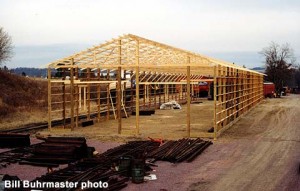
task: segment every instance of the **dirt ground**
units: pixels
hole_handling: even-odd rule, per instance
[[[300,190],[300,176],[298,171],[300,162],[300,95],[292,95],[278,99],[267,99],[261,104],[244,117],[230,129],[224,133],[222,137],[201,157],[204,163],[199,162],[195,164],[194,172],[186,179],[195,179],[188,187],[188,190],[276,190]],[[207,157],[210,161],[204,162]]]
[[[296,191],[300,189],[300,176],[299,172],[300,156],[300,95],[291,95],[277,99],[267,99],[252,110],[229,129],[216,141],[191,163],[186,163],[174,164],[166,162],[156,162],[158,166],[153,173],[157,175],[157,180],[151,181],[141,184],[130,184],[123,190],[127,191],[138,190],[154,190],[180,191],[184,190],[195,191],[217,191],[264,190],[280,191],[284,190],[289,191]],[[116,123],[112,121],[96,125],[91,127],[79,128],[72,132],[61,132],[57,131],[51,134],[80,135],[88,135],[85,137],[93,139],[93,143],[97,140],[118,142],[133,139],[142,139],[147,136],[157,136],[161,135],[164,138],[182,138],[179,136],[185,136],[185,118],[182,113],[184,110],[158,111],[152,116],[143,116],[141,122],[141,130],[142,136],[137,137],[126,134],[121,136],[116,134]],[[192,133],[199,131],[207,130],[210,126],[210,121],[205,122],[197,116],[211,115],[207,111],[203,111],[204,106],[208,106],[213,103],[208,101],[192,106],[193,117],[192,126]],[[131,130],[130,123],[135,121],[134,116],[123,120],[126,125],[128,119],[128,127],[124,125],[128,132]],[[179,119],[175,118],[177,111],[182,117]],[[43,131],[42,134],[49,134],[49,131]],[[104,144],[108,144],[99,142],[99,148]],[[153,133],[159,129],[160,133]],[[172,126],[172,132],[168,127]]]
[[[60,130],[54,127],[52,132],[45,130],[39,133],[44,136],[49,134],[54,135],[80,136],[84,136],[87,138],[96,139],[102,141],[112,141],[123,142],[135,139],[146,139],[149,137],[167,139],[179,139],[187,136],[186,125],[186,105],[183,105],[181,110],[156,110],[154,115],[148,116],[140,116],[140,135],[135,137],[135,125],[136,121],[135,116],[131,116],[128,118],[122,118],[122,134],[118,136],[117,132],[118,124],[116,120],[103,121],[92,126],[75,128],[73,132]],[[213,101],[209,101],[206,99],[202,99],[199,103],[191,104],[191,136],[196,138],[200,136],[213,126]]]
[[[12,113],[7,116],[2,118],[0,116],[0,130],[10,129],[14,129],[18,127],[25,126],[23,125],[35,123],[47,122],[48,116],[46,109],[45,110],[45,111],[38,110],[26,111],[19,111]]]

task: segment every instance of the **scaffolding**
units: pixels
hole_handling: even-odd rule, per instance
[[[131,34],[127,34],[120,37],[48,64],[48,125],[51,130],[51,121],[57,119],[64,119],[63,127],[72,129],[78,126],[80,118],[84,115],[89,121],[92,117],[98,121],[111,119],[112,114],[118,121],[118,133],[122,133],[122,116],[127,114],[128,109],[135,110],[136,120],[136,134],[140,133],[139,118],[140,109],[158,108],[162,103],[172,100],[187,104],[186,121],[186,127],[187,137],[190,137],[190,109],[191,97],[194,93],[193,85],[205,81],[209,81],[213,84],[212,88],[214,105],[214,133],[208,133],[209,137],[215,138],[263,99],[263,74],[239,66],[234,64],[170,46]]]

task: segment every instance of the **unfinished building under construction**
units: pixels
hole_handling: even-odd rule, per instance
[[[187,138],[191,136],[191,100],[197,93],[194,86],[204,82],[209,84],[209,95],[213,109],[212,121],[213,131],[200,133],[195,136],[215,138],[263,99],[263,74],[244,68],[234,64],[219,60],[150,40],[132,34],[128,34],[120,37],[48,64],[48,101],[49,129],[53,129],[50,123],[61,118],[64,122],[62,127],[72,129],[79,126],[81,120],[102,122],[111,118],[116,120],[116,133],[122,134],[122,117],[127,117],[131,114],[135,119],[135,134],[139,134],[143,126],[140,125],[140,112],[145,111],[150,112],[158,108],[161,104],[173,100],[185,105],[187,111],[182,114],[186,125],[185,129]]]

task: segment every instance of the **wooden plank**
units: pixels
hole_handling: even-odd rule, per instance
[[[97,86],[97,121],[100,122],[100,115],[101,107],[100,109],[101,103],[101,86],[99,83]],[[101,79],[101,71],[99,67],[97,71],[97,75],[99,82]]]
[[[117,74],[117,79],[118,83],[117,84],[117,109],[118,125],[118,134],[121,134],[122,126],[121,108],[121,104],[122,98],[121,94],[122,92],[121,75],[121,67],[118,67]],[[122,53],[122,43],[120,39],[118,42],[119,47],[118,48],[118,56],[119,56],[118,60],[118,64],[121,65],[122,63],[122,57],[121,59]]]
[[[190,82],[190,66],[187,66],[187,137],[190,137],[190,123],[191,125],[190,116],[191,109],[190,106],[191,101]]]
[[[140,108],[139,103],[139,42],[137,39],[136,44],[136,54],[135,52],[136,65],[135,69],[136,75],[136,135],[138,135],[140,130],[139,123],[139,106]]]
[[[106,103],[107,111],[106,120],[109,120],[110,116],[110,86],[111,85],[107,84],[107,88],[106,89],[107,93],[106,98]],[[110,74],[110,70],[107,70],[107,74],[106,79],[108,80],[110,79],[109,72]]]
[[[121,134],[122,126],[121,108],[121,85],[122,87],[121,80],[121,67],[118,68],[117,77],[118,81],[117,88],[117,111],[118,127],[118,134]]]
[[[90,120],[91,118],[91,101],[90,103],[91,96],[90,92],[91,92],[90,84],[87,84],[87,120]],[[88,82],[90,80],[91,70],[90,68],[87,68],[87,78]]]
[[[70,98],[71,116],[70,115],[71,122],[71,130],[74,130],[74,109],[75,105],[74,100],[74,70],[73,67],[70,71],[70,82],[71,80],[70,87]],[[74,62],[73,59],[71,59],[71,63],[73,66]]]
[[[79,118],[79,104],[81,104],[81,92],[82,91],[79,91],[79,87],[77,84],[75,89],[76,99],[76,113],[75,124],[76,128],[78,128]],[[78,80],[78,68],[75,68],[75,80],[73,81]],[[79,100],[80,97],[80,102]],[[81,87],[80,89],[81,90]]]
[[[63,122],[63,126],[65,129],[66,125],[66,86],[67,85],[63,84],[62,89],[63,94],[62,96],[63,104],[62,108],[63,106],[62,114]],[[62,75],[64,80],[66,78],[65,69],[62,70],[63,74]]]
[[[52,102],[51,97],[51,92],[52,94],[51,89],[51,69],[49,66],[47,71],[48,85],[48,130],[51,130],[51,111],[52,107],[51,102]]]
[[[217,68],[218,67],[214,66],[214,80],[213,84],[214,82],[213,92],[214,108],[214,120],[213,118],[214,122],[214,140],[218,139],[217,138],[217,114],[216,116],[217,110],[217,95],[216,97],[217,93]]]

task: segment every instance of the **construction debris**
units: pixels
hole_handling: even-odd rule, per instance
[[[121,145],[112,149],[110,149],[103,153],[99,154],[92,158],[87,158],[79,161],[65,168],[45,175],[40,177],[32,181],[49,182],[53,181],[60,182],[68,181],[71,182],[97,182],[101,181],[104,182],[108,182],[109,186],[109,190],[119,190],[127,186],[126,182],[130,180],[128,177],[118,176],[123,174],[129,169],[125,168],[121,170],[116,171],[116,168],[112,168],[118,164],[120,157],[125,156],[130,156],[136,159],[141,158],[148,152],[150,152],[159,147],[159,143],[150,141],[133,141],[126,144]],[[139,181],[139,174],[136,173],[135,181]],[[56,191],[62,190],[66,189],[56,189]]]
[[[158,178],[153,174],[146,173],[154,166],[158,166],[152,163],[158,160],[163,160],[173,162],[180,162],[185,161],[190,162],[194,159],[212,143],[209,141],[205,141],[199,138],[195,139],[181,139],[177,141],[167,141],[162,144],[162,140],[151,139],[151,141],[132,141],[114,148],[110,149],[103,153],[94,155],[94,157],[88,158],[86,140],[82,137],[49,137],[42,143],[37,144],[30,147],[26,147],[29,154],[28,156],[20,155],[18,162],[21,164],[25,164],[48,167],[48,173],[31,181],[34,182],[77,182],[81,183],[88,182],[94,183],[101,182],[106,182],[110,185],[108,190],[119,190],[127,186],[127,182],[131,179],[133,183],[141,183],[145,180],[155,180]],[[51,169],[63,163],[69,163],[68,167],[58,170]],[[56,191],[65,190],[59,187]],[[153,160],[145,162],[147,158]],[[81,161],[77,159],[82,158]],[[69,190],[76,190],[76,188]]]
[[[48,137],[44,142],[34,147],[33,151],[33,155],[23,159],[19,164],[27,164],[37,166],[57,167],[60,164],[65,164],[79,160],[79,159],[88,157],[88,155],[91,156],[95,149],[88,149],[85,137]],[[88,151],[92,152],[89,155]]]
[[[149,153],[148,153],[147,157],[149,158],[153,158],[152,162],[159,160],[167,161],[176,163],[185,161],[190,162],[191,162],[199,155],[210,145],[213,143],[210,141],[205,141],[199,138],[195,139],[181,139],[177,141],[168,141],[166,142],[161,146],[157,149]]]
[[[83,121],[82,123],[82,127],[84,127],[94,125],[94,121],[92,120],[86,120],[88,121]]]
[[[141,116],[145,116],[155,114],[155,109],[153,108],[146,108],[139,110],[139,115]],[[132,115],[136,115],[136,111],[134,109],[132,112]]]
[[[179,105],[181,104],[179,104],[175,101],[169,101],[171,102],[167,102],[161,105],[160,108],[161,110],[172,109],[181,109],[183,108]]]
[[[35,146],[38,145],[38,144],[29,146],[25,147],[22,147],[14,149],[4,152],[3,151],[0,155],[0,169],[2,168],[6,168],[8,165],[16,163],[22,160],[22,158],[26,158],[32,155],[32,152]]]
[[[9,148],[20,147],[29,146],[30,144],[30,135],[28,134],[9,133],[8,133],[0,133],[0,148]]]

